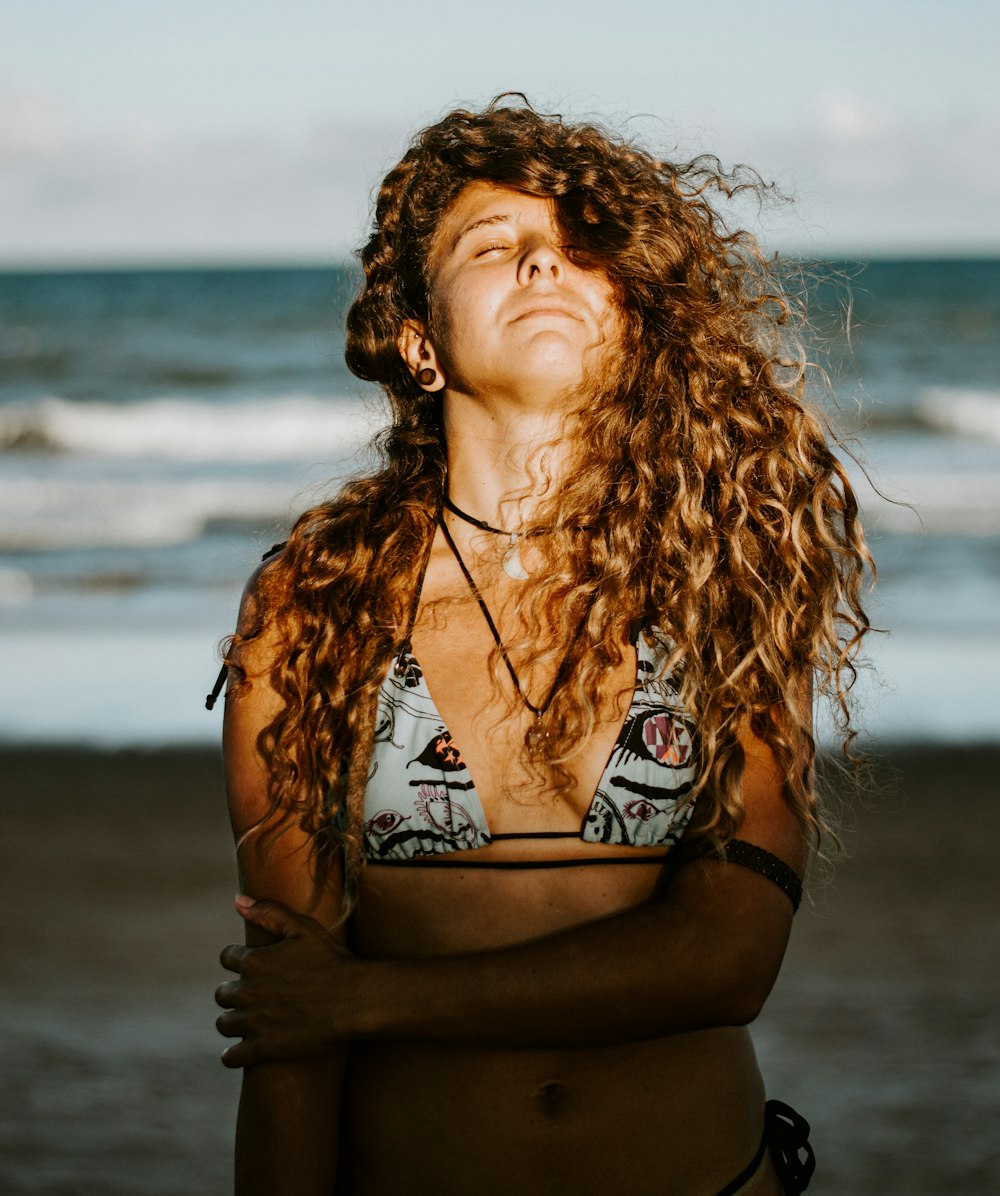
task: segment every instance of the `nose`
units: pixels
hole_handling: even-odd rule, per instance
[[[543,278],[550,278],[557,281],[561,280],[565,267],[565,263],[560,250],[546,239],[539,238],[527,246],[519,262],[519,280],[522,284],[537,281]]]

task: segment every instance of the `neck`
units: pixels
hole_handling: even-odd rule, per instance
[[[450,497],[463,510],[498,527],[519,524],[532,517],[539,500],[554,488],[569,464],[570,448],[564,434],[565,410],[512,410],[504,404],[449,402],[446,395],[444,414]]]

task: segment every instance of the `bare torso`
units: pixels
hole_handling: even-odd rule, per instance
[[[570,1049],[519,1049],[398,1041],[355,1045],[346,1082],[343,1154],[349,1172],[348,1191],[359,1196],[403,1196],[407,1193],[548,1193],[713,1196],[753,1158],[762,1134],[764,1089],[747,1029],[722,1027],[649,1040],[603,1045]],[[460,857],[443,867],[367,868],[355,917],[355,948],[368,957],[430,957],[488,950],[539,939],[661,898],[662,851],[632,848],[648,858],[635,866],[594,865],[513,871],[465,868]],[[635,655],[628,652],[608,685],[603,720],[571,768],[578,784],[571,791],[519,800],[517,750],[527,722],[503,717],[507,707],[488,671],[489,634],[478,608],[465,601],[418,620],[412,646],[442,717],[463,752],[493,831],[578,829],[621,724],[635,674]],[[574,839],[498,842],[474,854],[527,858],[597,857],[608,848]],[[465,596],[456,584],[453,561],[439,542],[433,552],[424,597]],[[767,1163],[743,1190],[761,1196],[777,1196],[781,1189]],[[546,683],[525,666],[525,688],[536,695]],[[628,1018],[621,1009],[607,1011],[608,1019]],[[502,608],[502,589],[493,599]]]
[[[762,1132],[763,1087],[749,1034],[744,1028],[720,1028],[621,1045],[567,1050],[517,1050],[407,1042],[370,1043],[354,1048],[347,1082],[344,1154],[351,1162],[350,1193],[496,1193],[617,1192],[713,1196],[754,1154]],[[656,882],[657,867],[536,870],[520,873],[455,868],[369,870],[357,925],[359,950],[364,954],[420,956],[485,949],[544,935],[594,916],[596,905],[606,914],[650,898]],[[764,1186],[747,1191],[780,1192],[778,1187]]]

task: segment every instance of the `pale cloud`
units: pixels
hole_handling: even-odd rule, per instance
[[[817,178],[828,185],[847,187],[870,194],[878,194],[905,181],[911,167],[913,131],[906,128],[901,117],[883,104],[876,104],[860,96],[841,92],[825,94],[806,112],[797,152],[804,161],[812,163]]]
[[[0,98],[0,265],[205,260],[337,260],[364,238],[373,188],[405,147],[405,125],[347,119],[305,122],[295,136],[246,127],[232,132],[165,132],[145,123],[118,130],[83,128],[42,93],[26,91]],[[776,128],[742,127],[734,121],[702,132],[700,148],[717,150],[724,159],[748,161],[797,197],[796,205],[738,214],[761,230],[767,246],[823,253],[997,252],[1000,248],[1000,154],[1000,119],[985,112],[953,112],[925,120],[854,90],[822,91]],[[663,128],[650,134],[662,144]]]
[[[982,110],[960,109],[928,115],[875,101],[861,92],[842,91],[821,93],[782,129],[751,129],[732,126],[724,133],[725,147],[740,146],[740,153],[770,177],[776,177],[798,200],[783,222],[781,243],[810,252],[873,256],[881,254],[987,254],[1000,252],[1000,156],[993,151],[1000,142],[1000,116]]]
[[[858,96],[840,91],[823,93],[813,106],[812,119],[820,133],[831,141],[851,145],[862,145],[882,142],[898,130],[900,123],[899,117],[890,109],[883,104],[875,103]]]
[[[983,111],[945,113],[929,118],[894,110],[856,95],[826,94],[808,111],[798,137],[788,147],[788,152],[834,186],[858,188],[864,194],[876,195],[895,188],[912,186],[943,200],[953,196],[956,188],[971,198],[996,196],[1000,181],[1000,158],[994,150],[1000,143],[1000,117]]]
[[[57,153],[64,143],[64,120],[56,102],[42,91],[13,91],[0,92],[0,163],[7,164],[16,159],[43,157]]]
[[[147,137],[132,131],[117,137],[72,132],[46,136],[43,121],[7,123],[8,134],[0,142],[0,259],[10,264],[136,260],[302,258],[319,261],[338,259],[364,235],[372,186],[399,149],[399,134],[385,128],[336,123],[308,131],[296,140],[247,132],[230,135]]]

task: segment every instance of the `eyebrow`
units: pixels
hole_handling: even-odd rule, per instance
[[[475,221],[464,227],[454,238],[450,247],[450,253],[454,251],[465,236],[480,228],[508,222],[513,218],[508,213],[498,213]]]

